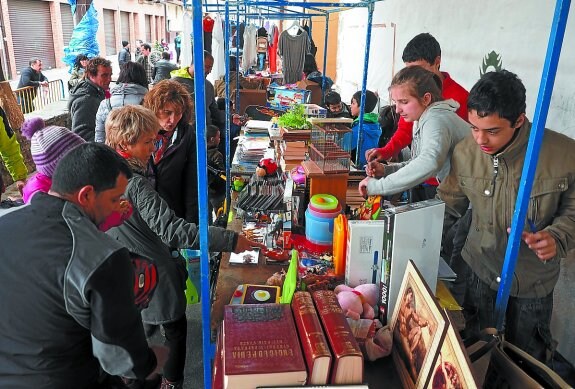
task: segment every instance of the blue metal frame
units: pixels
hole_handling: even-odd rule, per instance
[[[498,290],[495,308],[496,325],[498,330],[502,330],[504,326],[505,315],[521,240],[521,236],[527,211],[529,199],[535,174],[552,92],[556,74],[570,6],[570,0],[557,0],[541,81],[533,122],[530,135],[512,221],[512,225],[502,270],[500,286]]]

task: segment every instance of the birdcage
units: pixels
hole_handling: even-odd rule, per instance
[[[349,171],[350,163],[350,155],[352,139],[350,125],[353,120],[344,118],[330,119],[311,118],[312,127],[311,134],[311,144],[309,148],[309,158],[321,169],[323,173],[343,173]]]

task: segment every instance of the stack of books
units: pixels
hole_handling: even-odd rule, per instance
[[[230,305],[225,307],[224,318],[217,345],[213,384],[214,388],[252,389],[268,386],[292,386],[337,384],[361,384],[363,380],[364,361],[362,353],[333,291],[317,291],[312,294],[308,292],[296,292],[291,304],[266,304]]]
[[[273,157],[273,149],[268,149],[269,142],[269,138],[267,137],[255,138],[246,138],[248,137],[241,138],[232,162],[232,174],[245,173],[253,174],[260,160],[263,158]]]

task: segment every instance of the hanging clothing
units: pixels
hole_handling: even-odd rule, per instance
[[[180,63],[187,65],[191,64],[193,59],[192,54],[192,17],[191,12],[187,11],[183,15],[183,30],[181,44],[181,52]]]
[[[315,58],[315,56],[317,52],[317,48],[314,42],[310,31],[310,27],[307,24],[302,27],[303,29],[307,34],[309,39],[310,45],[310,52]]]
[[[224,36],[222,24],[222,20],[219,14],[215,14],[213,18],[215,23],[212,32],[212,55],[214,58],[214,64],[211,72],[207,78],[212,83],[223,75],[225,74],[225,62],[226,58],[224,50]]]
[[[245,22],[244,24],[243,22],[239,24],[239,48],[243,50],[244,42]]]
[[[268,30],[270,35],[269,39],[268,54],[269,70],[272,74],[277,72],[277,53],[279,36],[279,32],[278,28],[275,24]]]
[[[203,19],[202,25],[203,29],[204,49],[205,51],[212,52],[212,38],[213,40],[212,33],[214,28],[215,22],[209,15],[205,15]]]
[[[257,48],[256,43],[257,27],[251,24],[246,26],[244,33],[244,40],[243,59],[242,66],[244,70],[248,70],[254,65],[256,64],[257,58]]]
[[[284,84],[292,84],[301,80],[305,58],[305,54],[309,53],[310,44],[308,35],[303,33],[301,35],[291,36],[286,29],[281,34],[279,40],[279,53],[282,58],[283,64]]]

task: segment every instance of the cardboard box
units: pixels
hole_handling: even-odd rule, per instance
[[[377,284],[381,278],[384,238],[385,222],[380,220],[375,221],[357,220],[350,220],[348,223],[348,231],[346,255],[345,280],[346,286],[355,287],[361,284],[372,283]]]
[[[285,87],[281,86],[274,86],[270,85],[267,90],[267,106],[274,109],[278,109],[285,110],[289,108],[295,104],[303,104],[308,102],[310,94],[310,91],[303,89],[289,89]]]
[[[431,290],[436,291],[445,205],[441,200],[432,199],[424,201],[386,209],[381,211],[379,217],[385,224],[383,269],[381,274],[379,310],[379,318],[384,325],[390,320],[398,298],[399,289],[409,260],[412,260],[429,286]]]

